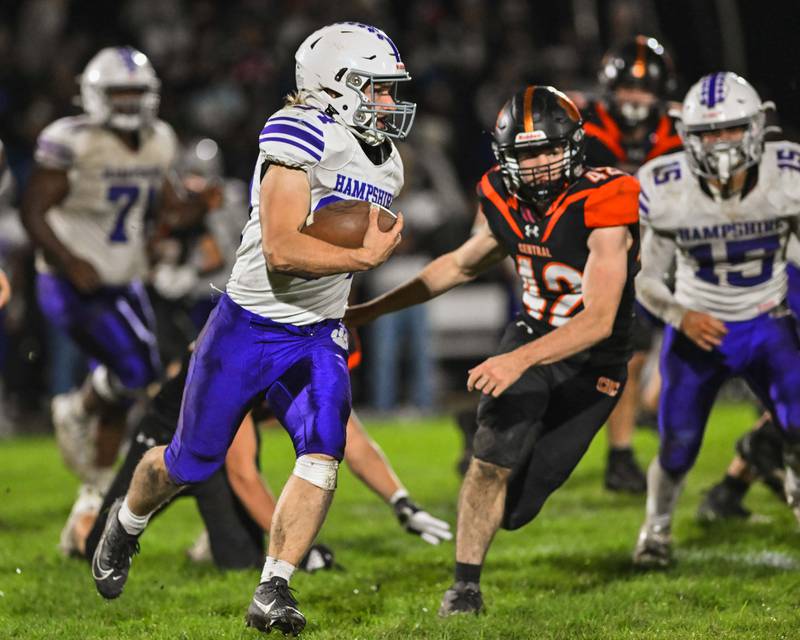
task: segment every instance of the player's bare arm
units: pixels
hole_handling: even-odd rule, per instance
[[[425,302],[442,294],[451,289],[474,279],[480,274],[505,258],[507,254],[492,234],[487,226],[483,226],[456,250],[443,255],[429,263],[415,278],[387,293],[368,302],[348,308],[344,318],[346,323],[354,327],[363,325],[382,315]]]
[[[84,293],[90,293],[99,287],[100,279],[96,270],[89,262],[73,254],[57,237],[47,221],[45,214],[51,208],[60,204],[69,195],[69,184],[67,171],[36,166],[24,194],[20,211],[22,223],[36,246],[42,249],[48,261],[63,272],[78,290]]]
[[[383,233],[378,228],[378,211],[370,212],[369,224],[361,249],[345,249],[301,233],[309,212],[310,190],[307,174],[301,170],[273,164],[267,171],[261,183],[260,200],[260,218],[262,233],[262,246],[269,270],[284,274],[317,277],[336,274],[369,270],[385,262],[400,241],[403,222],[401,213],[393,228]]]
[[[660,234],[650,227],[645,227],[642,243],[642,268],[635,281],[637,299],[652,313],[665,322],[680,329],[685,335],[701,348],[708,351],[721,344],[727,329],[722,321],[706,313],[687,309],[678,303],[673,294],[664,282],[664,275],[668,270],[677,247],[673,239],[665,235]]]
[[[630,233],[626,227],[619,226],[596,229],[589,235],[588,246],[590,251],[582,281],[584,309],[562,326],[534,341],[511,352],[492,357],[470,370],[467,386],[470,391],[475,390],[498,397],[520,377],[524,371],[533,366],[553,363],[588,349],[611,335],[627,276],[627,255],[633,241]]]
[[[226,455],[225,462],[225,470],[232,489],[254,521],[266,532],[270,531],[276,501],[255,463],[258,451],[258,447],[252,415],[248,413],[242,422]]]

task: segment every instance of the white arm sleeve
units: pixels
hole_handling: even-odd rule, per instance
[[[675,328],[679,328],[686,309],[678,303],[665,282],[665,275],[669,270],[676,251],[676,244],[671,237],[659,234],[650,227],[643,225],[642,251],[642,267],[635,280],[636,298],[643,306],[657,317]]]

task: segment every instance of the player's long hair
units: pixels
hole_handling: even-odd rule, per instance
[[[284,98],[284,106],[286,107],[298,105],[303,105],[307,104],[307,99],[309,95],[306,91],[301,90],[297,90],[287,94]]]

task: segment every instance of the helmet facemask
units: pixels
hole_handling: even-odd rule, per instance
[[[101,89],[104,93],[109,112],[107,123],[113,128],[125,131],[131,131],[140,129],[149,124],[155,119],[160,100],[159,95],[148,87],[137,86],[131,87],[120,87],[114,86]]]
[[[584,155],[583,128],[577,127],[568,138],[535,142],[519,141],[512,145],[500,145],[493,143],[494,152],[510,191],[523,201],[536,206],[541,209],[545,209],[573,182],[580,176],[583,170]],[[561,159],[534,167],[521,167],[520,156],[524,156],[526,150],[542,150],[561,146],[565,150]],[[526,134],[518,134],[518,138]]]
[[[715,126],[685,126],[682,122],[677,122],[677,127],[686,147],[688,164],[695,174],[705,179],[717,181],[723,186],[723,195],[727,197],[732,194],[728,185],[734,175],[758,164],[763,153],[765,128],[765,115],[762,110],[749,118],[722,123]],[[740,140],[718,140],[711,142],[703,142],[703,134],[712,131],[726,130],[740,128],[744,131]]]
[[[630,100],[617,94],[627,87],[619,87],[613,91],[608,99],[613,116],[624,131],[632,131],[640,127],[654,128],[664,110],[664,104],[653,94],[653,100],[648,104],[646,100],[636,100],[632,95]],[[632,90],[643,91],[639,88],[631,87]]]
[[[359,103],[353,116],[353,124],[357,134],[369,144],[374,145],[382,143],[386,137],[402,140],[408,135],[413,124],[417,104],[407,101],[398,100],[398,83],[410,80],[410,76],[379,76],[356,71],[349,71],[346,75],[345,83],[348,88],[358,93]],[[392,104],[381,102],[379,97],[386,85],[390,86],[389,93],[392,98]]]

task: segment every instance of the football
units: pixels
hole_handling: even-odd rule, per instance
[[[378,222],[380,230],[385,232],[393,227],[397,218],[391,211],[379,205],[359,200],[339,200],[323,207],[314,212],[310,222],[300,232],[340,247],[353,249],[363,246],[363,239],[369,224],[369,213],[372,207],[379,209],[379,217]]]

